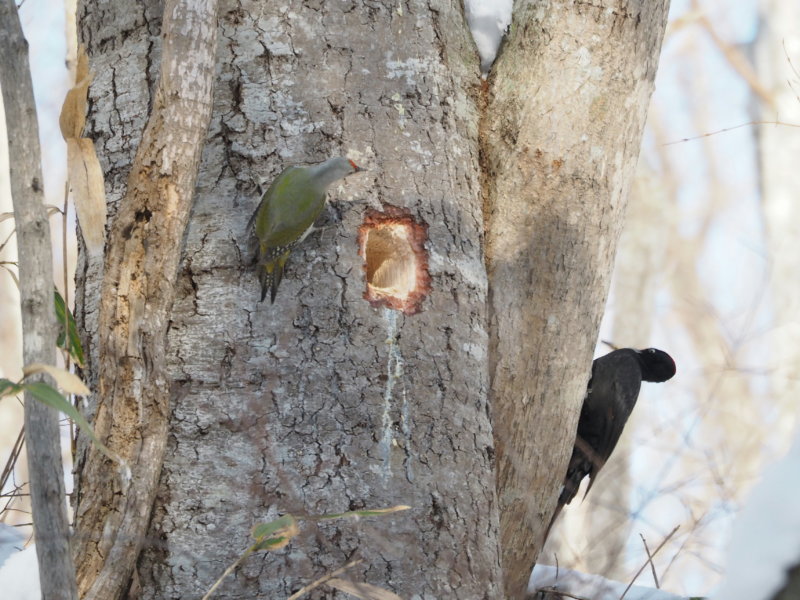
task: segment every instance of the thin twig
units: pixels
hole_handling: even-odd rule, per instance
[[[648,558],[648,562],[650,563],[655,586],[658,590],[660,587],[656,571],[655,566],[652,560],[652,556],[650,552],[646,541],[643,535],[640,532],[639,535],[642,541]]]
[[[625,596],[632,586],[638,577],[647,565],[651,560],[653,556],[655,556],[672,536],[677,532],[681,525],[677,525],[664,539],[658,546],[651,555],[648,555],[648,561],[646,561],[633,577],[623,593],[620,597],[620,600],[623,600]]]
[[[53,306],[53,272],[52,249],[44,192],[39,133],[29,65],[28,44],[24,37],[16,4],[11,0],[0,0],[0,56],[0,81],[9,139],[14,141],[14,165],[9,178],[17,241],[21,317],[23,336],[23,364],[55,364],[55,317]],[[70,549],[70,531],[64,506],[65,498],[58,418],[56,411],[40,402],[29,392],[25,392],[24,418],[25,422],[29,485],[36,533],[46,533],[37,537],[36,550],[42,597],[49,598],[78,599],[74,568]]]
[[[0,522],[5,521],[6,513],[15,512],[19,512],[27,514],[31,512],[20,509],[12,508],[12,505],[18,498],[29,497],[30,494],[26,493],[19,493],[24,488],[25,484],[17,485],[15,482],[14,489],[8,492],[1,494],[0,498],[7,498],[5,504],[0,511]]]
[[[311,591],[329,580],[334,578],[351,568],[363,562],[363,559],[356,559],[335,570],[328,574],[305,586],[286,599],[289,600],[296,600],[305,594]]]
[[[70,312],[69,295],[68,264],[67,224],[68,218],[69,180],[65,180],[64,203],[62,217],[62,269],[64,293],[63,295],[65,308],[64,329],[65,353],[65,369],[70,372],[71,362],[71,344],[69,326],[69,316]],[[75,427],[72,419],[68,419],[71,456],[74,462],[77,450],[75,445],[77,444]],[[78,400],[76,395],[72,395],[71,398],[73,405],[78,408]]]
[[[741,128],[756,125],[780,125],[789,127],[800,128],[800,124],[796,124],[777,121],[752,121],[735,126],[726,128],[725,128],[699,135],[680,139],[671,142],[667,142],[662,145],[667,146],[685,142],[692,141],[735,130]]]
[[[11,452],[0,476],[0,490],[4,489],[8,478],[14,469],[23,444],[24,436],[24,427],[21,427],[19,434],[12,448]]]
[[[536,590],[537,593],[550,594],[556,594],[563,597],[571,598],[575,600],[588,600],[585,598],[580,596],[576,596],[564,591],[552,587],[550,588],[543,588]]]
[[[214,592],[228,575],[234,571],[247,557],[255,551],[255,545],[249,548],[232,564],[227,568],[203,597],[202,600],[208,600]]]

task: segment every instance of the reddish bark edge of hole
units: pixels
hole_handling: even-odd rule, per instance
[[[427,237],[428,224],[418,222],[407,209],[386,204],[381,211],[368,209],[358,233],[359,254],[364,260],[366,287],[363,297],[374,307],[385,307],[401,311],[408,316],[421,312],[421,304],[432,288],[428,265],[428,257],[424,247]],[[393,283],[388,287],[380,287],[387,281]]]

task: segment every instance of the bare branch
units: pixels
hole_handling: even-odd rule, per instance
[[[628,591],[629,591],[638,577],[647,565],[648,563],[652,563],[652,559],[672,537],[678,530],[680,526],[676,526],[662,541],[654,551],[652,554],[648,553],[648,559],[640,568],[632,578],[619,600],[623,600]]]
[[[324,576],[305,586],[290,596],[287,600],[296,600],[316,588],[330,580],[337,577],[349,569],[363,562],[363,559],[356,559],[348,563]]]
[[[655,566],[652,559],[653,558],[646,541],[643,535],[640,533],[639,535],[641,539],[648,558],[648,561],[651,567],[651,571],[653,576],[655,587],[660,590],[659,582]]]

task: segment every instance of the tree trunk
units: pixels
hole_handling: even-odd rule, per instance
[[[593,350],[606,298],[616,246],[654,80],[669,2],[529,2],[518,2],[508,43],[494,70],[484,139],[487,175],[487,260],[489,265],[492,397],[498,468],[502,556],[507,597],[521,597],[531,569],[544,542],[543,535],[554,510],[573,443],[579,409],[586,390]]]
[[[581,494],[562,514],[561,525],[553,528],[544,556],[545,561],[551,561],[554,555],[558,557],[558,565],[622,581],[630,575],[625,568],[625,549],[631,529],[631,512],[637,508],[630,506],[632,483],[630,470],[633,435],[652,409],[647,387],[643,387],[641,396],[610,459],[604,466],[592,489],[592,493],[580,502]],[[613,316],[609,341],[619,347],[645,348],[650,345],[656,294],[665,256],[666,236],[670,229],[661,227],[664,219],[663,207],[668,205],[669,197],[664,191],[662,180],[640,160],[630,194],[624,229],[619,239],[609,306]],[[603,344],[601,354],[612,350]]]
[[[792,439],[785,434],[795,428],[797,419],[797,398],[800,391],[800,351],[797,346],[797,337],[800,331],[797,314],[800,309],[795,283],[800,265],[796,250],[800,229],[798,209],[796,203],[800,188],[800,183],[794,173],[795,163],[790,159],[800,151],[800,141],[794,128],[786,126],[764,125],[759,130],[759,144],[762,202],[770,256],[770,290],[775,324],[770,335],[770,350],[773,356],[780,358],[771,381],[773,387],[770,397],[778,413],[773,426],[779,428],[777,439]],[[771,93],[775,110],[762,109],[762,119],[794,124],[800,122],[800,105],[797,100],[798,80],[798,50],[800,46],[800,7],[795,3],[783,3],[772,0],[761,0],[761,25],[756,48],[757,66],[760,77]],[[787,579],[779,591],[772,596],[773,600],[787,600],[800,597],[800,563],[787,570]]]
[[[488,403],[491,353],[500,353],[494,388],[505,477],[499,492],[534,499],[531,514],[504,500],[524,532],[537,534],[562,481],[529,470],[565,466],[572,439],[529,446],[510,432],[511,418],[540,419],[540,427],[572,432],[585,385],[630,173],[633,169],[667,7],[611,11],[550,3],[546,20],[527,4],[520,10],[504,64],[490,86],[492,114],[487,118],[488,197],[482,195],[479,162],[480,81],[476,54],[458,1],[264,3],[247,0],[220,6],[217,90],[171,310],[163,385],[170,398],[169,442],[152,520],[137,567],[136,587],[142,598],[199,597],[250,544],[249,528],[285,513],[303,516],[406,504],[411,510],[379,518],[301,523],[300,534],[284,549],[248,558],[217,590],[214,597],[284,597],[358,557],[365,561],[341,575],[390,589],[404,597],[501,598],[494,450]],[[105,166],[111,219],[122,194],[158,65],[160,12],[157,4],[84,1],[81,28],[95,71],[89,127]],[[325,229],[308,237],[293,253],[274,305],[260,302],[248,221],[258,202],[257,180],[271,181],[285,165],[314,163],[333,155],[348,155],[370,172],[353,176],[331,191]],[[98,343],[105,331],[96,321],[98,268],[83,256],[81,309],[95,360],[108,361]],[[366,280],[376,283],[397,264],[409,267],[422,289],[380,305]],[[539,546],[507,534],[512,557],[505,572],[517,584],[527,577]],[[558,107],[578,88],[582,90],[558,124],[543,121],[546,139],[536,141],[526,120]],[[490,345],[483,244],[484,210],[489,217],[494,335]],[[565,56],[561,43],[542,43],[540,28],[564,43],[574,68],[546,77]],[[567,413],[531,379],[535,373],[546,386],[560,380]],[[535,81],[547,81],[534,111],[522,111],[516,101],[530,97]],[[538,412],[516,412],[510,401],[523,388]],[[549,169],[521,182],[516,171],[541,163]],[[542,348],[531,374],[523,369],[532,343]],[[511,387],[501,371],[516,368],[525,388]],[[529,315],[531,280],[535,281],[542,305]],[[523,471],[508,477],[508,457],[524,457]],[[606,36],[582,49],[572,35]],[[524,355],[516,354],[522,332],[534,333]],[[562,337],[570,354],[556,354],[556,338]],[[534,201],[558,190],[552,205]],[[528,240],[513,252],[505,241]],[[509,195],[513,183],[521,193],[513,204]],[[385,233],[413,231],[411,240]],[[533,80],[521,63],[536,64]],[[584,126],[586,141],[571,135]]]
[[[794,127],[769,125],[759,127],[759,144],[762,202],[769,251],[770,291],[776,326],[770,331],[770,346],[772,355],[779,358],[772,379],[771,401],[778,411],[774,426],[779,428],[779,438],[784,446],[794,429],[797,418],[797,398],[800,393],[800,351],[798,347],[800,300],[794,285],[800,265],[800,258],[796,250],[800,232],[800,212],[796,204],[800,188],[800,182],[794,174],[795,162],[791,160],[800,150],[800,140]],[[800,5],[770,0],[761,0],[761,27],[756,48],[757,66],[760,77],[771,93],[775,108],[763,106],[761,116],[766,121],[778,120],[790,124],[800,123],[800,103],[798,99],[798,50],[800,46]]]
[[[487,403],[488,371],[476,102],[469,94],[478,84],[477,60],[458,2],[427,5],[308,3],[303,6],[244,2],[221,8],[217,92],[170,322],[167,383],[172,403],[170,442],[149,537],[138,566],[142,598],[200,597],[248,545],[249,527],[282,513],[317,514],[408,504],[411,511],[357,522],[303,523],[301,535],[285,550],[252,558],[218,590],[215,597],[284,597],[358,555],[368,560],[345,575],[410,595],[499,597],[500,589],[492,442]],[[146,81],[127,84],[125,73],[149,74],[158,49],[143,55],[144,46],[158,30],[157,9],[145,5],[137,16],[126,3],[84,4],[81,28],[99,78],[92,87],[92,133],[106,162],[109,198],[119,197],[130,159],[123,153],[148,102]],[[260,302],[247,223],[258,201],[254,179],[270,179],[288,164],[304,164],[345,153],[371,170],[334,189],[329,228],[310,236],[293,254],[274,306]],[[427,229],[426,252],[432,290],[415,316],[372,306],[364,298],[365,274],[356,239],[366,215],[374,222],[392,204]],[[107,92],[115,87],[131,92],[116,98]]]

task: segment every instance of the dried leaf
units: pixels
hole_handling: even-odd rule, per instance
[[[34,363],[23,368],[23,373],[25,377],[38,373],[44,372],[51,376],[56,382],[59,388],[68,393],[85,396],[91,393],[84,383],[75,375],[63,369],[49,365],[38,363]],[[57,408],[64,412],[62,408]]]
[[[332,578],[325,582],[328,585],[362,600],[403,600],[400,596],[390,591],[375,585],[362,582],[354,582],[347,580],[336,578]]]
[[[106,218],[106,208],[105,191],[102,172],[92,140],[87,138],[67,140],[69,179],[72,187],[75,204],[82,235],[88,251],[93,257],[102,253],[104,245],[104,238]]]
[[[0,264],[0,267],[4,268],[9,275],[11,276],[17,287],[19,290],[19,280],[15,272],[9,268],[6,264]]]
[[[380,509],[367,509],[350,511],[343,513],[339,513],[315,517],[316,520],[329,520],[350,517],[363,517],[380,516],[402,511],[408,510],[412,507],[405,505],[397,505],[392,507]]]
[[[75,85],[68,91],[64,101],[59,119],[59,123],[62,135],[66,141],[80,138],[85,124],[86,100],[89,85],[91,81],[88,70],[88,57],[85,51],[85,47],[81,46],[78,50],[78,60]]]

